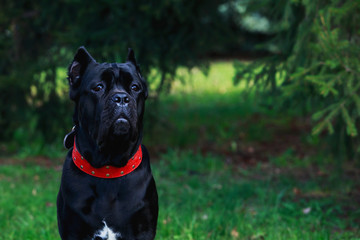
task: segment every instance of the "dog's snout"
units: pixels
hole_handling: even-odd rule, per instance
[[[130,102],[130,100],[128,96],[126,95],[128,94],[122,93],[117,93],[112,96],[112,101],[116,103],[122,104],[126,104]]]

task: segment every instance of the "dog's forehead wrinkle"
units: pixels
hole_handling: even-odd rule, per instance
[[[130,82],[136,79],[136,75],[133,74],[135,67],[128,63],[103,63],[100,68],[101,75],[103,76],[110,73],[112,74],[114,79],[116,83],[125,84]]]

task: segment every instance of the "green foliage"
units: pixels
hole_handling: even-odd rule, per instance
[[[77,48],[82,45],[86,46],[98,61],[124,61],[129,47],[134,49],[145,76],[154,68],[160,78],[154,91],[169,91],[176,69],[181,66],[190,68],[204,63],[198,59],[212,51],[221,51],[239,43],[239,35],[238,26],[235,22],[236,12],[232,12],[230,7],[220,7],[233,0],[189,1],[167,0],[152,2],[142,0],[130,1],[75,1],[58,1],[51,4],[43,0],[36,1],[20,0],[2,2],[0,13],[0,53],[2,57],[0,63],[0,89],[1,93],[0,120],[0,142],[15,140],[20,133],[25,133],[24,139],[42,139],[46,142],[54,142],[54,137],[63,136],[71,126],[69,114],[72,110],[68,100],[63,98],[68,94],[63,85],[67,82],[64,75],[57,72],[59,68],[65,68],[70,62]],[[149,81],[152,84],[157,77],[150,76]]]
[[[246,80],[248,84],[262,90],[278,93],[286,97],[287,106],[301,106],[305,114],[309,113],[313,114],[314,125],[313,134],[320,134],[325,130],[334,135],[331,146],[339,152],[344,144],[349,158],[354,158],[359,149],[354,149],[359,139],[358,135],[360,111],[360,85],[359,81],[360,71],[360,44],[359,40],[360,34],[359,30],[360,17],[358,13],[360,9],[360,2],[351,0],[341,1],[284,1],[282,6],[275,5],[271,10],[267,10],[275,1],[264,1],[264,15],[268,16],[274,24],[272,31],[275,37],[266,47],[274,51],[274,55],[247,65],[236,63],[237,72],[235,78],[235,83]]]
[[[135,49],[143,70],[146,74],[154,67],[158,68],[161,79],[158,91],[162,88],[169,89],[172,77],[179,66],[191,67],[199,63],[199,57],[220,46],[226,47],[236,42],[235,38],[238,31],[233,26],[233,18],[225,16],[218,10],[221,5],[229,1],[217,1],[213,0],[200,2],[171,0],[152,2],[140,0],[134,1],[86,1],[87,8],[83,7],[84,1],[72,2],[70,11],[80,20],[73,24],[68,24],[64,39],[73,46],[85,45],[97,56],[101,56],[104,60],[115,59],[123,62],[128,47]]]

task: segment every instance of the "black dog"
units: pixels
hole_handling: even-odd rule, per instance
[[[156,187],[151,171],[148,152],[142,144],[142,124],[145,100],[148,94],[146,85],[135,59],[134,53],[130,48],[126,63],[97,63],[82,46],[77,52],[68,70],[70,89],[70,97],[75,103],[75,110],[73,118],[75,125],[74,130],[65,137],[64,143],[67,148],[71,148],[67,155],[64,165],[61,183],[57,201],[58,227],[62,240],[91,240],[106,239],[111,240],[154,239],[156,231],[158,212],[158,200]]]

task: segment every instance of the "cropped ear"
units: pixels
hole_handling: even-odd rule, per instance
[[[82,75],[83,75],[88,65],[92,62],[96,62],[94,58],[90,55],[86,49],[83,46],[78,49],[76,54],[75,55],[73,60],[68,69],[68,77],[70,88],[70,98],[74,100],[76,97],[76,90],[77,88],[80,84]]]
[[[141,79],[142,79],[140,68],[138,64],[137,65],[134,52],[130,47],[128,50],[127,62],[131,62],[135,67],[138,74]]]
[[[137,65],[134,52],[131,48],[128,49],[128,53],[127,60],[125,61],[133,63],[137,68]]]
[[[136,68],[137,73],[140,78],[144,83],[145,90],[144,95],[145,93],[145,100],[148,96],[148,92],[145,79],[142,77],[139,65],[136,62],[134,51],[130,48],[128,50],[127,62],[131,62]]]

